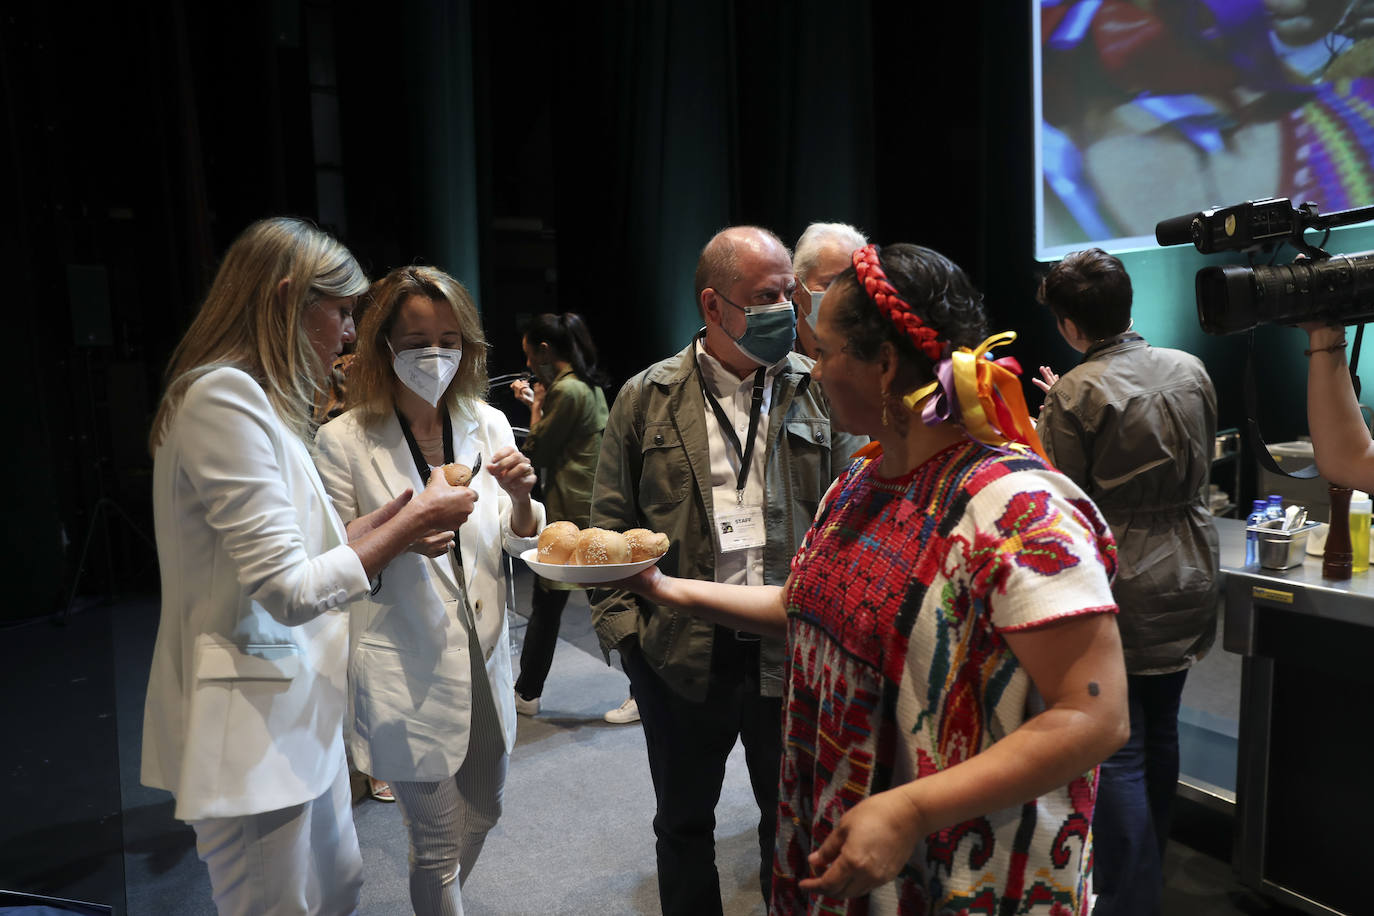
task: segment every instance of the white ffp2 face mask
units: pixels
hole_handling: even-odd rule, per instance
[[[458,370],[463,350],[437,347],[424,347],[404,350],[398,353],[393,349],[394,358],[393,367],[399,380],[408,388],[432,406],[437,406]]]

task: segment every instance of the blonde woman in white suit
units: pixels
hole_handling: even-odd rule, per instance
[[[320,429],[315,458],[334,506],[345,520],[378,510],[438,466],[455,462],[471,467],[477,508],[459,528],[432,530],[384,569],[378,589],[355,607],[350,678],[353,712],[350,748],[357,768],[391,784],[410,834],[410,900],[417,916],[462,914],[461,889],[501,811],[504,782],[516,730],[502,550],[516,555],[535,546],[546,517],[543,506],[529,497],[536,477],[527,458],[517,450],[508,419],[486,403],[486,343],[475,306],[463,285],[436,268],[413,266],[396,270],[372,286],[349,376],[348,411]]]
[[[354,336],[352,309],[367,280],[351,254],[333,238],[304,221],[276,217],[253,224],[230,247],[201,308],[171,358],[166,392],[152,429],[154,516],[162,584],[162,607],[144,714],[142,782],[174,793],[177,817],[192,824],[220,914],[351,914],[357,907],[362,878],[342,743],[349,624],[340,609],[369,590],[369,580],[426,531],[463,524],[477,495],[436,475],[427,485],[406,489],[344,529],[309,457],[310,408],[340,351]]]

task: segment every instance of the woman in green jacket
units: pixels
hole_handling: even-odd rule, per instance
[[[544,313],[532,319],[521,338],[528,366],[534,376],[533,384],[522,380],[511,384],[516,397],[531,408],[530,431],[522,449],[539,471],[548,521],[568,520],[582,528],[589,527],[592,486],[608,409],[601,385],[605,379],[596,366],[597,352],[584,319],[571,312],[559,315]],[[573,586],[536,578],[532,599],[532,610],[520,657],[520,674],[515,686],[517,711],[527,715],[535,715],[556,646],[561,616]]]

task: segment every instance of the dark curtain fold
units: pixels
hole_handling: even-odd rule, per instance
[[[871,72],[867,7],[849,10],[814,0],[798,3],[673,2],[607,5],[566,14],[563,32],[581,39],[566,42],[556,95],[554,166],[559,176],[558,206],[560,302],[587,312],[613,372],[620,379],[681,348],[702,322],[693,297],[693,276],[700,249],[717,230],[733,224],[754,223],[774,230],[790,246],[811,220],[872,223],[872,172],[863,164],[872,151]]]

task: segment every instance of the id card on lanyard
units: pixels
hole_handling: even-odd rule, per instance
[[[710,391],[698,363],[698,377],[702,387],[703,396],[716,418],[723,437],[741,458],[734,501],[713,505],[717,538],[722,554],[764,546],[766,537],[762,506],[745,504],[745,487],[750,470],[761,416],[766,368],[760,367],[755,373],[749,424],[746,442],[741,446],[738,436],[720,404]]]

